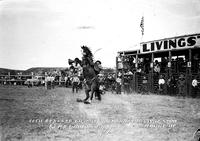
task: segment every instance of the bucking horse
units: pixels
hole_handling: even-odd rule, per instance
[[[94,62],[93,59],[93,55],[89,48],[86,46],[81,46],[82,52],[82,60],[81,60],[77,58],[74,59],[75,64],[80,64],[80,65],[82,68],[82,72],[84,80],[85,88],[85,90],[86,98],[82,100],[81,99],[77,99],[78,102],[84,102],[86,104],[90,104],[93,98],[95,92],[95,96],[99,99],[97,100],[101,100],[101,96],[100,92],[99,87],[98,75],[102,68],[101,67],[101,62],[99,61]]]

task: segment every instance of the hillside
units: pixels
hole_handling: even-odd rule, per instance
[[[32,73],[33,72],[35,74],[44,74],[46,72],[51,72],[57,70],[64,70],[67,68],[61,67],[35,67],[25,70],[17,70],[2,68],[0,68],[0,74],[3,75],[7,75],[9,71],[11,75],[15,75],[19,73],[20,72],[25,75],[27,74],[27,75]]]
[[[0,75],[8,75],[8,72],[10,72],[10,75],[17,75],[18,73],[22,73],[24,75],[29,75],[33,72],[34,74],[43,75],[46,73],[44,72],[52,72],[56,70],[58,71],[62,70],[66,70],[68,68],[66,67],[32,67],[34,68],[30,68],[26,70],[16,70],[4,68],[0,68]],[[105,73],[114,73],[115,71],[114,69],[110,68],[104,68],[103,71]]]
[[[44,74],[46,72],[51,72],[57,70],[57,71],[61,70],[65,70],[67,68],[61,67],[34,67],[36,68],[31,68],[26,70],[26,71],[23,72],[23,74],[31,74],[32,71],[35,75],[35,73],[40,74]]]
[[[3,75],[7,75],[9,71],[11,75],[15,75],[20,72],[24,72],[24,70],[16,70],[4,68],[0,68],[0,74]]]

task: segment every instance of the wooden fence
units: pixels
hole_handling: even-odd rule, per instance
[[[40,82],[45,81],[46,75],[34,75],[33,73],[30,75],[21,75],[23,74],[17,75],[12,75],[9,73],[6,75],[0,75],[0,85],[27,85],[24,83],[28,80],[26,79],[34,79],[34,78]],[[64,79],[60,76],[59,75],[59,80],[54,81],[55,85],[61,85],[61,86],[65,85],[65,80],[62,80]],[[33,83],[32,85],[34,85]]]

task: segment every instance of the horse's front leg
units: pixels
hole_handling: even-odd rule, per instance
[[[95,97],[100,101],[101,101],[101,92],[99,88],[98,87],[95,93]]]
[[[93,89],[92,88],[91,93],[90,100],[92,101],[94,94],[95,90]]]
[[[90,100],[92,101],[94,94],[95,93],[97,92],[97,83],[98,82],[94,81],[91,86],[91,93]]]
[[[86,96],[87,97],[83,100],[86,101],[89,99],[90,95],[89,94],[90,90],[86,89],[85,92]]]
[[[87,91],[86,94],[86,98],[82,101],[86,104],[91,104],[91,100],[89,92],[91,91]]]

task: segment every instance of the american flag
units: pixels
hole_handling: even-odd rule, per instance
[[[144,16],[142,16],[140,25],[141,29],[142,35],[144,35]]]

